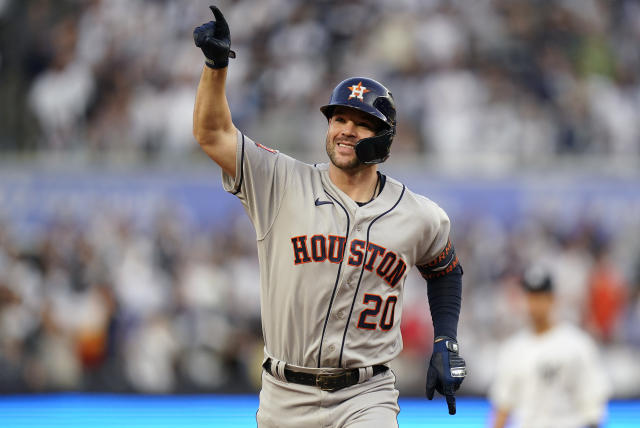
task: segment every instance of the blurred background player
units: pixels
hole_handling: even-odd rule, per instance
[[[516,334],[504,343],[498,361],[495,380],[490,390],[490,399],[494,408],[493,428],[504,428],[512,415],[515,428],[598,428],[604,419],[609,390],[596,345],[587,334],[570,324],[556,321],[554,315],[554,286],[552,276],[541,266],[535,266],[526,271],[521,281],[525,294],[527,311],[530,323],[530,329]]]

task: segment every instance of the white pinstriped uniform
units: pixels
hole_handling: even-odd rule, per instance
[[[515,427],[524,428],[581,428],[601,421],[605,414],[609,388],[605,374],[600,362],[596,346],[588,335],[570,324],[558,324],[540,336],[530,331],[518,333],[504,343],[498,358],[496,377],[490,391],[490,399],[496,407],[512,410]]]

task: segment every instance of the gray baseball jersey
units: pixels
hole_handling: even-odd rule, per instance
[[[446,213],[431,200],[412,192],[396,180],[388,177],[382,192],[368,204],[360,206],[333,184],[328,175],[328,164],[309,165],[257,143],[238,132],[235,178],[223,173],[223,187],[241,200],[256,230],[261,282],[261,306],[265,353],[295,366],[355,368],[387,363],[403,350],[400,329],[403,287],[408,270],[413,266],[434,266],[448,255],[451,248],[448,240],[450,224]],[[438,268],[449,271],[457,266],[457,258]]]

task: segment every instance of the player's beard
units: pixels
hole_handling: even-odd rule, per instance
[[[344,170],[354,170],[359,168],[363,166],[362,162],[358,158],[354,151],[354,155],[352,158],[348,159],[339,158],[336,152],[336,148],[337,144],[335,141],[331,141],[328,135],[326,137],[326,151],[330,159],[332,164],[338,168]]]

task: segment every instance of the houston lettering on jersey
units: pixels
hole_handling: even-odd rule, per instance
[[[361,266],[366,259],[365,269],[375,273],[386,281],[392,288],[396,285],[405,273],[407,265],[397,254],[381,246],[371,242],[367,245],[365,241],[354,239],[349,246],[349,254],[347,262],[350,266]],[[341,263],[345,251],[346,237],[342,236],[317,234],[310,237],[306,235],[291,237],[294,265],[312,262],[323,262],[327,260],[333,263]]]

